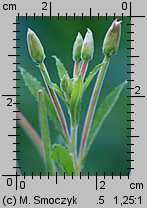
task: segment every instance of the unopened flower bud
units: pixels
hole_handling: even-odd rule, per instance
[[[62,91],[66,92],[68,87],[69,77],[66,75],[64,75],[61,81],[60,86],[62,90]]]
[[[61,81],[60,86],[63,92],[64,92],[64,96],[65,96],[67,103],[70,99],[73,85],[73,83],[72,79],[68,79],[70,78],[66,75],[64,75]]]
[[[79,63],[81,58],[81,52],[83,41],[83,39],[80,33],[79,32],[74,43],[73,50],[73,59],[74,61]]]
[[[121,31],[121,21],[117,22],[117,18],[116,20],[114,20],[111,26],[106,34],[103,44],[103,53],[108,57],[110,57],[116,54],[118,49],[120,39]]]
[[[81,52],[81,58],[86,61],[90,61],[93,57],[94,47],[93,35],[90,29],[87,29],[87,32],[84,39]]]
[[[45,55],[44,50],[40,41],[34,32],[30,29],[28,29],[27,38],[28,47],[30,56],[32,57],[33,61],[37,63],[38,64],[42,63],[44,61],[45,57]]]

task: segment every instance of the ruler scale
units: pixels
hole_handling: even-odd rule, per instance
[[[3,72],[1,77],[1,129],[2,133],[1,144],[1,162],[2,166],[1,171],[1,207],[11,206],[18,207],[24,206],[29,207],[65,206],[76,207],[88,206],[99,207],[106,207],[110,206],[115,207],[144,207],[147,205],[146,194],[146,164],[145,137],[146,133],[145,129],[146,119],[144,112],[146,101],[146,79],[144,67],[145,63],[145,58],[146,32],[144,28],[146,28],[146,18],[145,11],[146,3],[144,0],[139,6],[139,2],[129,1],[121,1],[119,2],[114,0],[108,3],[100,1],[82,2],[69,2],[65,0],[62,3],[58,1],[44,1],[38,0],[34,3],[26,0],[25,2],[15,1],[9,2],[2,0],[0,4],[1,10],[1,18],[2,38],[1,42],[3,53],[1,53],[2,60],[1,64]],[[22,112],[18,109],[27,110],[23,108],[23,88],[20,73],[19,66],[30,60],[23,60],[24,31],[21,26],[27,27],[29,23],[34,25],[38,22],[44,24],[49,20],[52,25],[57,21],[60,28],[63,21],[73,24],[79,21],[83,22],[86,21],[97,21],[97,24],[102,24],[101,22],[105,20],[106,22],[117,18],[124,21],[126,32],[123,44],[126,44],[125,53],[125,76],[128,82],[126,89],[127,91],[124,104],[127,110],[124,116],[126,124],[126,132],[124,145],[126,145],[124,153],[124,169],[108,170],[95,168],[92,173],[88,168],[78,176],[74,176],[74,172],[70,177],[65,174],[61,177],[57,171],[54,177],[48,172],[46,177],[42,170],[32,170],[34,169],[24,170],[21,164],[25,163],[22,150],[23,141],[22,130],[18,122],[19,118],[16,117],[16,113]],[[53,27],[57,32],[57,28]],[[48,36],[46,34],[41,37]]]

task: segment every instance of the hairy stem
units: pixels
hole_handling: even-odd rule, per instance
[[[50,157],[51,153],[51,142],[49,134],[48,124],[46,108],[44,97],[43,90],[39,90],[38,93],[39,97],[38,95],[38,106],[39,116],[39,120],[41,132],[42,137],[44,146],[44,153],[45,165],[46,175],[49,171],[51,175],[54,175],[54,173],[52,161]]]
[[[79,63],[77,62],[74,63],[74,69],[73,74],[74,80],[76,77],[77,75],[78,77],[78,71]]]
[[[63,130],[63,132],[68,143],[69,143],[69,134],[68,130],[67,125],[64,114],[63,113],[61,106],[57,97],[55,91],[50,88],[48,83],[50,80],[50,78],[44,63],[41,63],[39,66],[41,72],[43,77],[48,90],[50,96],[54,105],[56,111],[61,125]]]
[[[88,62],[86,61],[84,61],[81,68],[81,73],[83,80],[84,80],[88,66]]]
[[[30,139],[31,138],[32,141],[37,148],[37,149],[43,159],[43,149],[41,139],[39,135],[38,134],[31,125],[28,121],[23,115],[22,113],[18,112],[16,112],[16,117],[23,128],[28,135]]]
[[[75,171],[75,175],[79,175],[77,165],[77,127],[73,127],[71,124],[71,141],[70,150],[73,156],[73,160]]]
[[[81,141],[79,157],[79,166],[81,166],[84,152],[86,146],[89,133],[89,132],[93,118],[93,117],[95,110],[96,106],[100,93],[104,78],[109,64],[110,58],[105,57],[103,61],[104,64],[102,66],[99,72],[95,85],[91,98],[87,113],[86,118],[83,129]]]

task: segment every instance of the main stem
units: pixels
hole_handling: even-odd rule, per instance
[[[75,127],[73,127],[72,122],[71,120],[71,141],[70,150],[72,154],[73,158],[73,162],[75,170],[75,174],[76,176],[79,175],[77,163],[77,126]]]
[[[80,148],[79,159],[79,167],[81,166],[84,153],[84,151],[86,147],[88,137],[89,133],[89,132],[93,118],[93,117],[95,110],[96,106],[100,93],[104,78],[109,64],[110,58],[109,58],[105,56],[103,62],[104,63],[101,68],[98,75],[93,92],[89,106],[83,130],[82,135]]]
[[[78,72],[79,62],[75,62],[74,65],[73,76],[75,80],[76,76],[78,76]]]
[[[84,81],[84,79],[87,71],[88,65],[88,61],[85,61],[84,59],[84,61],[81,68],[81,74]]]
[[[54,175],[54,171],[51,157],[51,142],[49,134],[48,122],[46,109],[46,105],[45,103],[43,90],[39,90],[38,93],[38,104],[39,120],[41,132],[44,148],[44,155],[45,165],[46,175],[49,171],[51,175]]]
[[[40,69],[43,77],[45,81],[49,94],[51,98],[56,111],[61,125],[65,136],[67,140],[68,144],[69,142],[69,134],[66,121],[61,107],[58,99],[55,92],[49,87],[48,81],[50,81],[50,78],[44,63],[41,63],[39,66]]]

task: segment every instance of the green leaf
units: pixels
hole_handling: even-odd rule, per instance
[[[59,144],[55,144],[52,146],[52,150],[51,157],[57,164],[60,164],[60,167],[61,165],[65,173],[69,176],[73,175],[72,174],[72,171],[74,174],[75,170],[74,172],[74,166],[72,160],[72,156],[70,156],[68,150],[63,146]]]
[[[65,68],[63,64],[60,60],[60,59],[55,56],[51,56],[55,59],[57,68],[59,78],[60,78],[61,81],[63,77],[63,76],[67,76],[69,79],[69,76],[66,69]]]
[[[90,148],[90,147],[99,131],[104,121],[108,115],[112,110],[113,108],[120,96],[121,92],[126,85],[127,83],[127,81],[125,81],[122,83],[113,90],[105,99],[101,105],[98,109],[95,115],[92,126],[90,130],[90,131],[87,143],[86,150],[86,156],[88,152]]]
[[[25,84],[33,95],[35,98],[37,102],[38,100],[38,95],[37,93],[39,89],[43,89],[44,91],[45,100],[47,112],[50,120],[52,121],[55,127],[60,134],[61,135],[63,136],[62,130],[57,114],[55,110],[52,102],[48,94],[45,89],[44,89],[39,81],[23,68],[21,67],[19,67],[19,68],[21,72],[22,77],[25,83]]]
[[[70,112],[71,114],[73,128],[74,126],[75,128],[78,123],[80,114],[81,104],[82,99],[83,87],[83,81],[81,75],[79,75],[76,81],[75,81],[71,95],[71,99],[69,105]]]
[[[92,80],[99,70],[102,65],[103,65],[103,63],[101,64],[96,65],[94,69],[90,72],[86,79],[84,83],[84,90],[86,90],[86,89],[89,85]]]

